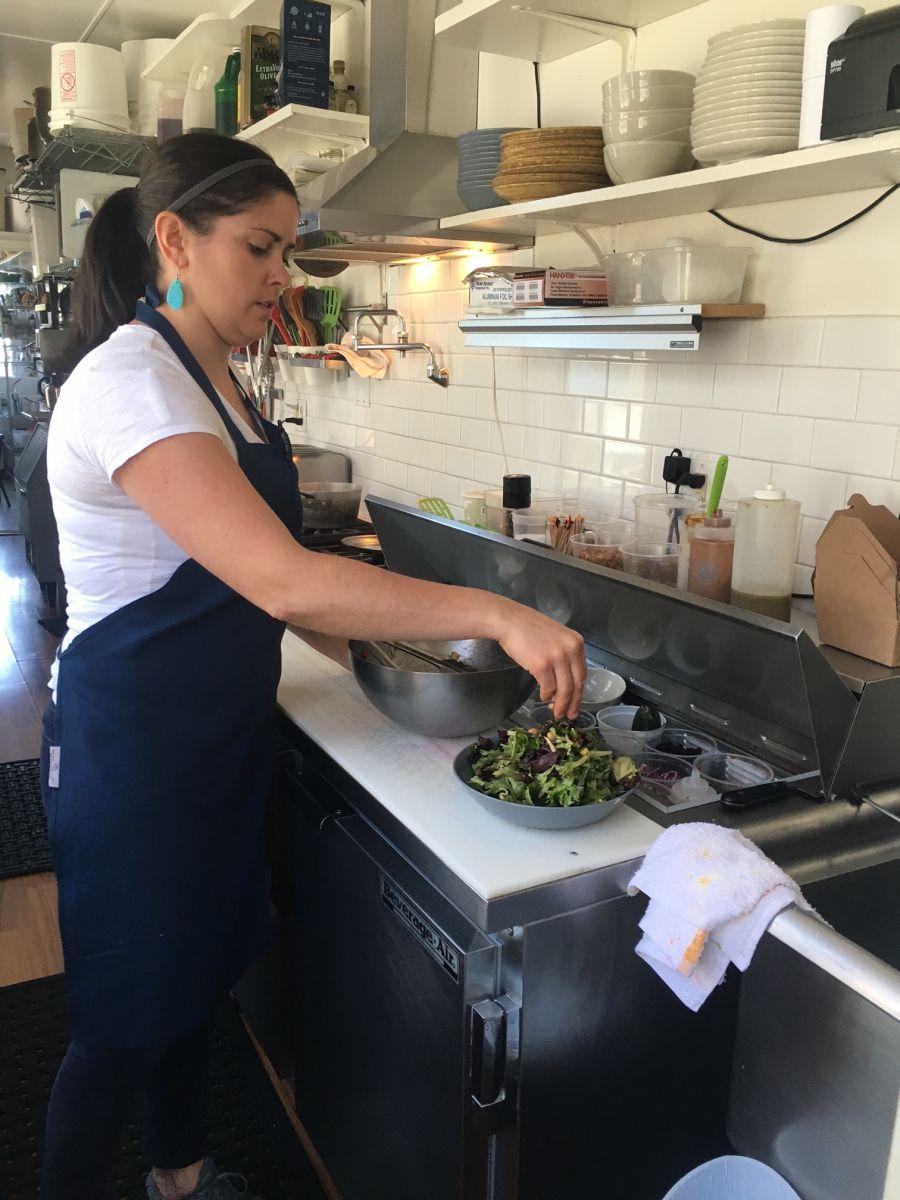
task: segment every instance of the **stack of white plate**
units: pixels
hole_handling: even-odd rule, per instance
[[[604,155],[606,168],[612,181],[617,184],[630,183],[689,170],[694,164],[690,146],[690,127],[694,76],[675,70],[643,70],[624,73],[602,84]]]
[[[695,159],[706,165],[731,162],[742,159],[791,151],[798,146],[805,27],[803,19],[783,18],[739,26],[716,35],[709,40],[707,56],[695,86],[691,140]]]

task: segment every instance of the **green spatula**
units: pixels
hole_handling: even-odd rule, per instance
[[[342,289],[331,285],[318,288],[322,305],[322,312],[320,318],[324,343],[333,341],[335,326],[339,318],[342,304]]]
[[[418,505],[419,509],[433,515],[448,519],[455,519],[452,511],[446,501],[440,498],[435,497],[419,498]]]
[[[714,517],[719,508],[729,463],[727,455],[721,455],[717,461],[708,495],[708,500],[706,512],[707,517]]]

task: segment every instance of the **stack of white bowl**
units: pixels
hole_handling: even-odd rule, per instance
[[[747,158],[786,152],[798,148],[804,48],[804,19],[782,18],[735,27],[709,38],[707,58],[696,82],[691,137],[695,159],[705,165],[731,162]]]
[[[667,70],[645,70],[623,73],[602,84],[604,155],[607,172],[614,183],[623,184],[678,173],[691,169],[694,163],[691,151],[690,127],[695,77],[684,72]]]

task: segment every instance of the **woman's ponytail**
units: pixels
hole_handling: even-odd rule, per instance
[[[83,254],[80,260],[73,287],[70,324],[62,358],[67,370],[71,370],[82,357],[108,338],[117,327],[133,319],[137,300],[143,295],[147,282],[156,275],[150,254],[136,227],[137,187],[127,187],[112,193],[103,203],[87,229]]]

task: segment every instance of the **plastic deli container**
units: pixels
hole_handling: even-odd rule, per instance
[[[636,760],[641,780],[636,790],[638,795],[654,802],[660,807],[668,808],[673,806],[672,791],[675,784],[691,775],[692,767],[690,762],[670,755],[651,752],[637,754]]]
[[[680,547],[675,543],[632,542],[621,546],[623,572],[652,582],[677,587]]]
[[[623,570],[622,545],[634,541],[635,527],[629,522],[612,520],[598,523],[591,528],[587,528],[580,534],[572,537],[570,545],[574,556],[582,560],[617,571]]]
[[[775,779],[775,770],[761,760],[750,756],[720,752],[714,752],[701,755],[694,760],[694,765],[703,777],[719,792],[724,792],[769,783]]]
[[[599,711],[596,717],[596,723],[605,743],[615,754],[633,756],[644,750],[647,737],[659,730],[645,731],[634,731],[632,725],[639,706],[633,705],[615,705]],[[666,717],[660,713],[661,729],[666,727]]]
[[[654,249],[617,252],[604,256],[604,266],[607,274],[608,302],[610,306],[648,304],[738,303],[741,298],[750,250],[744,247],[697,245],[686,239],[669,239],[665,245]]]
[[[647,493],[639,493],[634,498],[635,522],[635,537],[637,541],[681,543],[684,537],[684,528],[687,518],[695,516],[702,519],[703,508],[700,500],[693,495],[680,493]]]
[[[718,746],[714,739],[704,734],[687,729],[670,727],[664,727],[647,733],[645,741],[646,750],[676,757],[691,764],[701,755],[716,752]]]
[[[463,492],[461,497],[463,504],[463,518],[466,523],[478,527],[482,527],[486,524],[485,509],[485,489],[474,489]]]
[[[518,540],[528,539],[543,543],[547,543],[547,514],[545,510],[538,508],[525,509],[512,511],[513,537]]]
[[[556,720],[551,706],[539,704],[530,709],[529,718],[535,727]],[[581,709],[576,717],[569,722],[573,727],[581,730],[596,729],[596,719],[594,713]]]

